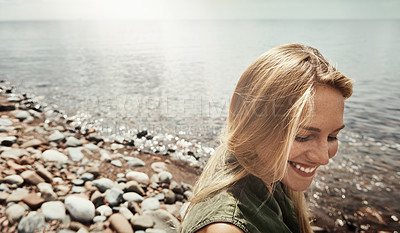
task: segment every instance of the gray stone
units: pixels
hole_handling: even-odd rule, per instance
[[[24,120],[22,121],[27,124],[31,124],[34,120],[35,119],[31,116],[29,116]]]
[[[163,192],[165,196],[165,204],[171,204],[175,203],[176,197],[175,198],[175,193],[172,191],[168,189],[164,189]]]
[[[41,119],[42,117],[41,113],[38,112],[34,110],[31,109],[27,111],[31,114],[30,115],[34,117],[34,118]]]
[[[81,160],[84,156],[85,155],[81,152],[81,148],[68,148],[68,154],[72,161],[76,162]]]
[[[80,140],[76,138],[71,136],[72,137],[68,137],[66,141],[66,145],[70,147],[77,147],[82,145],[81,141]]]
[[[22,121],[28,118],[29,116],[30,118],[30,116],[29,112],[25,111],[17,110],[13,111],[12,113],[15,117],[16,118],[21,121]]]
[[[127,161],[127,165],[133,167],[141,167],[145,166],[145,162],[142,160],[138,158],[133,158],[128,160]]]
[[[8,176],[4,178],[4,182],[11,184],[17,184],[18,186],[21,185],[24,181],[24,179],[19,175],[11,175],[9,176]]]
[[[154,172],[161,173],[159,172],[167,171],[167,167],[165,162],[154,162],[151,164],[151,168],[152,168]]]
[[[110,206],[115,206],[119,205],[122,199],[122,197],[123,191],[117,188],[112,188],[106,192],[105,200],[109,203]]]
[[[100,192],[104,192],[108,189],[112,188],[114,186],[114,182],[111,180],[107,178],[101,178],[97,180],[94,180],[92,184],[99,189]]]
[[[12,121],[10,119],[0,118],[0,126],[9,126],[13,125]]]
[[[65,212],[66,210],[64,204],[60,201],[49,201],[51,202],[46,202],[42,204],[41,208],[42,212],[47,220],[60,220],[64,219],[66,214]]]
[[[147,174],[143,173],[144,172],[131,171],[126,174],[127,181],[134,180],[141,184],[148,185],[150,182],[150,180]]]
[[[178,220],[171,214],[165,210],[161,209],[157,209],[159,210],[151,211],[145,211],[144,214],[150,215],[155,223],[154,227],[152,228],[156,229],[160,229],[163,230],[167,233],[178,233],[179,228],[180,224]]]
[[[86,188],[79,186],[72,186],[71,193],[83,193],[87,191]]]
[[[29,215],[22,218],[18,225],[18,232],[21,233],[33,233],[36,231],[40,230],[40,229],[45,227],[45,218],[44,214],[36,212],[30,212]]]
[[[76,186],[83,186],[85,182],[83,179],[75,179],[71,181],[72,184]]]
[[[60,152],[55,150],[47,150],[43,152],[42,157],[44,161],[52,162],[63,163],[67,162],[68,158],[67,156]]]
[[[161,183],[164,183],[169,184],[172,178],[173,177],[171,173],[166,171],[164,171],[160,173],[159,172],[158,176]]]
[[[9,220],[15,221],[19,221],[23,216],[25,212],[25,208],[22,205],[16,204],[13,205],[7,208],[5,214]]]
[[[141,207],[143,211],[150,210],[156,210],[160,208],[160,203],[158,199],[150,197],[151,198],[148,198],[142,201]]]
[[[112,159],[111,164],[117,167],[122,167],[122,162],[119,160],[113,160]]]
[[[119,213],[123,215],[127,220],[130,220],[134,216],[132,212],[127,208],[123,206],[119,209]]]
[[[72,217],[73,218],[78,221],[83,222],[89,222],[94,218],[95,214],[95,208],[94,204],[90,201],[82,197],[76,196],[70,196],[65,199],[65,206],[66,208],[69,212]]]
[[[172,181],[169,187],[170,189],[171,190],[176,193],[181,194],[185,193],[184,192],[184,190],[177,182],[173,181]]]
[[[96,212],[102,216],[107,216],[105,217],[111,216],[113,212],[111,208],[109,206],[105,205],[103,205],[99,206],[96,210]]]
[[[123,199],[126,201],[133,201],[139,203],[140,203],[145,199],[142,196],[135,192],[128,192],[123,194]]]
[[[65,135],[60,132],[61,131],[56,130],[48,137],[48,141],[51,142],[58,142],[64,139],[65,139]]]
[[[153,197],[160,201],[164,201],[165,197],[165,194],[163,193],[159,193]]]
[[[145,215],[140,215],[142,216],[137,215],[137,216],[132,217],[130,221],[132,225],[133,229],[138,230],[143,230],[148,228],[152,228],[154,226],[154,222],[151,216]],[[135,233],[137,232],[136,230]]]
[[[101,154],[100,160],[105,161],[111,161],[111,157],[110,155],[106,150],[102,149],[100,151],[100,156]]]

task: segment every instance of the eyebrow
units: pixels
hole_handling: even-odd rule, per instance
[[[309,127],[305,126],[307,127],[300,127],[306,130],[312,131],[321,132],[321,129],[313,127]],[[333,131],[334,132],[335,132],[339,131],[345,127],[345,125],[342,125],[342,126]]]

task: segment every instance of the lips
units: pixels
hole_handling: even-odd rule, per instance
[[[288,161],[289,165],[300,175],[304,177],[309,177],[313,176],[315,172],[317,167],[315,166],[308,166],[304,164],[296,163],[297,162]]]

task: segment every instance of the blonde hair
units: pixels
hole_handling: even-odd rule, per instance
[[[250,174],[260,178],[265,184],[270,185],[282,179],[286,170],[289,152],[300,124],[308,119],[312,111],[313,95],[317,85],[327,85],[340,91],[345,99],[352,95],[352,81],[339,72],[314,48],[298,44],[286,44],[272,49],[263,54],[245,70],[236,86],[230,105],[230,109],[225,129],[221,135],[221,144],[210,158],[196,184],[194,190],[194,196],[188,209],[192,206],[213,194],[229,187],[237,181]],[[312,232],[307,215],[307,209],[303,192],[297,192],[285,187],[287,193],[293,203],[302,232]],[[260,156],[256,153],[256,145],[265,145],[262,151],[267,151],[266,155]]]

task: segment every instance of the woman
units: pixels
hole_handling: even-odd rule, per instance
[[[319,166],[328,164],[329,160],[336,154],[338,147],[337,135],[343,127],[344,100],[352,95],[352,81],[339,72],[314,48],[298,44],[287,44],[272,49],[261,56],[243,73],[237,85],[231,101],[227,125],[219,147],[209,160],[194,189],[194,198],[192,199],[182,223],[182,233],[206,233],[307,232],[312,232],[307,214],[304,192],[310,185]]]

